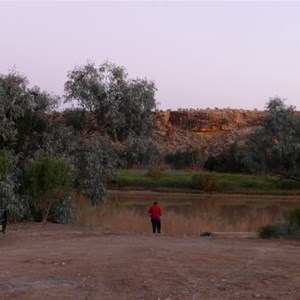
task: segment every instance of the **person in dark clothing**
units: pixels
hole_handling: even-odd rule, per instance
[[[2,209],[4,210],[0,210],[0,222],[1,228],[0,232],[2,231],[3,234],[5,234],[6,226],[7,225],[8,211],[7,209]]]
[[[153,233],[161,233],[161,220],[162,212],[161,208],[158,204],[157,202],[154,202],[152,206],[149,208],[148,213],[151,219],[151,222]]]

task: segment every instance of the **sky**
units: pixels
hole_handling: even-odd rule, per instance
[[[67,78],[67,73],[76,66],[81,66],[92,60],[98,65],[108,61],[123,66],[127,69],[130,78],[146,78],[154,81],[158,90],[156,96],[160,109],[200,109],[211,108],[264,109],[270,97],[278,96],[287,99],[285,103],[296,106],[300,111],[300,1],[274,1],[106,1],[18,1],[0,1],[0,74],[6,74],[13,69],[27,76],[32,86],[37,84],[41,89],[63,96],[63,88]]]

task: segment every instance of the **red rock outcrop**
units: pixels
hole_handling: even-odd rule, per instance
[[[226,109],[218,110],[207,109],[205,110],[190,110],[158,112],[155,115],[155,133],[156,139],[160,148],[163,152],[174,152],[178,150],[183,150],[189,148],[196,148],[200,150],[204,157],[208,155],[214,155],[219,153],[234,143],[242,142],[245,138],[249,134],[259,127],[266,113],[262,111],[254,111],[244,110]]]
[[[199,149],[202,154],[204,160],[210,155],[215,155],[220,153],[234,143],[242,143],[248,135],[259,127],[266,113],[262,111],[256,111],[229,109],[206,109],[204,110],[191,110],[163,111],[155,112],[155,139],[162,153],[168,153],[189,148],[193,148]],[[93,115],[86,113],[85,116],[87,119],[90,127],[86,134],[86,138],[99,138],[109,140],[109,138],[97,131],[97,125]],[[59,124],[63,123],[62,113],[54,112],[49,117],[49,122],[55,122]]]

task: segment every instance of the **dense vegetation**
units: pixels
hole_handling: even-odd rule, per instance
[[[170,153],[165,156],[165,162],[169,165],[176,169],[191,168],[196,167],[199,163],[200,155],[199,150],[195,149],[185,149],[187,150],[179,151],[181,150],[174,152],[176,153]]]
[[[279,98],[272,98],[267,104],[267,109],[268,115],[263,121],[262,128],[253,134],[246,143],[244,150],[244,154],[243,161],[253,173],[267,173],[282,176],[300,181],[300,118],[295,112],[295,108],[292,106],[287,106],[284,101]]]
[[[242,173],[249,172],[247,165],[244,163],[243,158],[243,147],[236,145],[238,144],[233,144],[225,151],[216,156],[209,156],[205,162],[203,166],[204,169],[208,171],[221,172]]]
[[[65,102],[77,100],[81,108],[69,109],[62,113],[62,119],[55,119],[53,112],[61,101],[60,97],[44,91],[37,87],[30,87],[26,77],[14,71],[0,77],[0,207],[8,208],[12,219],[18,220],[28,218],[39,220],[51,220],[57,222],[70,222],[76,214],[76,195],[83,190],[93,206],[106,200],[106,185],[117,187],[131,186],[136,188],[189,189],[194,191],[241,192],[258,192],[273,193],[279,190],[292,190],[297,194],[300,178],[300,120],[293,107],[287,105],[279,98],[270,99],[266,107],[268,113],[260,129],[251,136],[244,144],[234,145],[218,156],[208,158],[204,165],[199,150],[190,148],[172,153],[160,153],[154,139],[154,126],[153,113],[156,108],[155,94],[156,88],[154,83],[145,79],[130,79],[125,68],[106,62],[97,67],[94,63],[88,63],[84,66],[76,67],[68,73],[68,78],[65,84]],[[210,171],[225,172],[229,174],[198,172],[202,168]],[[125,169],[118,179],[117,168]],[[259,174],[265,176],[241,175],[237,173]],[[178,171],[163,171],[162,166]],[[145,171],[128,170],[137,167]],[[190,172],[181,172],[180,169],[186,169]]]
[[[88,64],[70,71],[65,85],[66,101],[78,100],[83,109],[68,110],[63,113],[63,122],[52,118],[51,114],[58,106],[61,100],[58,96],[42,91],[37,87],[31,88],[26,77],[14,71],[0,77],[0,207],[9,209],[11,219],[18,220],[27,218],[60,222],[70,222],[74,216],[75,199],[78,192],[84,191],[93,205],[106,200],[106,183],[115,180],[117,167],[146,160],[154,159],[151,151],[147,151],[153,143],[153,154],[156,148],[151,139],[153,127],[152,111],[157,107],[154,97],[156,89],[154,83],[145,79],[129,79],[125,69],[106,62],[97,69],[94,64]],[[106,137],[107,136],[116,141],[124,141],[125,149],[116,149]],[[96,139],[91,136],[96,131],[100,131],[103,136]],[[87,110],[96,117],[90,120],[86,116]]]
[[[73,171],[70,165],[65,160],[48,157],[35,160],[30,166],[28,180],[28,191],[30,195],[30,204],[35,216],[40,215],[43,221],[47,221],[50,211],[55,212],[52,208],[56,206],[60,207],[63,205],[61,202],[68,198],[69,191],[72,187],[73,179],[74,181]]]
[[[120,171],[118,179],[114,184],[111,184],[111,188],[134,189],[147,189],[163,191],[181,191],[188,192],[210,191],[224,193],[268,194],[300,194],[300,183],[293,180],[272,176],[261,176],[249,174],[216,173],[204,172],[190,171],[165,170],[155,167],[147,170],[132,170],[134,169]]]
[[[109,62],[105,62],[97,68],[94,63],[89,63],[82,67],[77,67],[68,73],[68,79],[65,85],[66,101],[78,100],[78,103],[85,109],[92,113],[96,118],[99,129],[102,133],[108,134],[112,139],[123,141],[132,136],[144,137],[151,136],[153,129],[152,111],[156,108],[156,103],[154,97],[156,89],[154,82],[143,79],[129,79],[127,72],[123,67],[117,66]]]
[[[290,212],[287,222],[268,225],[263,227],[259,230],[259,234],[260,238],[266,239],[269,238],[288,238],[299,239],[300,237],[300,208],[296,208]]]

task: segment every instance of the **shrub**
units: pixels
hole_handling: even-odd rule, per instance
[[[192,187],[196,189],[207,191],[212,191],[217,190],[220,186],[219,180],[217,176],[213,174],[197,173],[192,176],[191,183]]]
[[[267,225],[259,229],[259,237],[265,239],[271,238],[273,237],[277,237],[276,234],[276,230],[274,225]]]
[[[13,157],[9,151],[0,150],[0,208],[5,208],[9,210],[9,219],[13,221],[21,220],[30,215],[27,198],[23,195],[17,194],[17,189],[20,189],[20,185],[17,176],[21,173],[17,174],[18,170],[16,166],[19,158]]]
[[[269,238],[296,238],[300,237],[300,207],[291,211],[288,218],[288,222],[286,223],[281,223],[270,225],[265,226],[260,229],[259,232],[259,237],[264,239]]]
[[[300,234],[300,228],[299,226],[295,224],[285,223],[278,223],[280,224],[275,224],[276,231],[279,238],[295,238],[299,236]]]
[[[160,160],[160,156],[158,148],[151,138],[131,137],[125,142],[125,149],[123,155],[123,157],[128,167],[137,166],[147,166],[156,164]]]
[[[51,210],[58,208],[67,196],[70,195],[73,182],[73,171],[67,162],[61,159],[48,157],[46,158],[42,158],[34,161],[30,167],[29,174],[29,188],[28,192],[32,199],[31,204],[32,211],[35,218],[42,218],[43,221],[46,221]]]
[[[290,212],[289,217],[288,219],[290,224],[293,224],[300,227],[300,207],[295,209]]]
[[[188,150],[180,151],[176,151],[175,153],[167,154],[165,157],[165,162],[170,165],[176,169],[180,169],[194,167],[198,164],[200,158],[200,154],[198,149],[186,149]]]
[[[245,171],[245,166],[242,161],[242,155],[239,147],[235,144],[228,149],[222,153],[216,156],[209,156],[206,161],[204,165],[204,169],[209,171],[224,172],[230,172],[234,173],[243,172]]]
[[[282,179],[280,180],[279,180],[276,186],[278,187],[276,188],[283,189],[299,189],[300,187],[300,183],[296,181],[288,179]]]
[[[208,231],[204,231],[206,232],[203,232],[199,235],[202,237],[212,237],[213,235],[213,233]]]
[[[162,176],[164,171],[164,168],[159,166],[154,166],[149,168],[146,174],[146,176],[154,178],[158,178]]]
[[[68,195],[61,200],[62,201],[56,202],[54,203],[52,208],[49,212],[48,220],[55,223],[64,224],[73,223],[76,219],[79,213],[78,207],[76,206],[75,197],[75,193]]]

